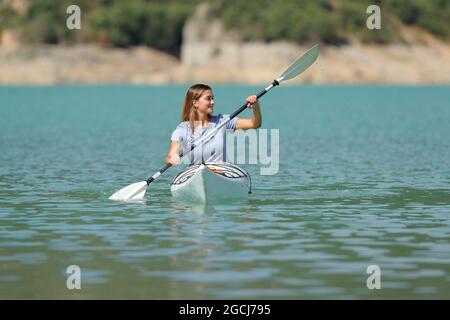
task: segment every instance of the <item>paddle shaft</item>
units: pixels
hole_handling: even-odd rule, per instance
[[[214,135],[224,126],[230,121],[243,111],[248,107],[248,103],[244,103],[241,107],[231,114],[229,118],[209,133],[202,137],[196,142],[192,144],[190,149],[185,155],[180,150],[179,157],[181,158],[187,155],[199,145],[210,138]],[[157,178],[169,168],[171,167],[171,164],[167,164],[163,167],[153,175],[146,180],[148,186],[152,182]],[[256,95],[258,99],[265,95],[266,93],[274,87],[280,84],[278,80],[274,80],[271,84]]]

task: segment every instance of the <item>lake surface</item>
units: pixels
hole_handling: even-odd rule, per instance
[[[261,175],[262,163],[240,165],[252,174],[253,192],[248,201],[204,206],[176,202],[171,198],[169,184],[181,167],[170,169],[149,187],[143,203],[120,203],[107,200],[113,192],[131,183],[145,180],[162,166],[172,130],[178,125],[185,86],[58,86],[54,87],[0,87],[0,298],[125,299],[386,299],[450,298],[450,87],[326,86],[297,86],[277,88],[262,98],[263,128],[279,130],[279,169],[275,175]],[[260,91],[261,87],[239,86],[215,86],[214,92],[216,99],[215,113],[231,114],[249,95]],[[81,290],[69,290],[66,286],[69,265],[78,265],[81,271]],[[373,264],[379,267],[381,289],[369,290],[367,268]]]

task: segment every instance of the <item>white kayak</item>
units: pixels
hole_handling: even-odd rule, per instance
[[[199,165],[191,165],[177,175],[174,179],[171,185],[171,192],[174,198],[185,201],[206,203],[212,201],[230,199],[246,199],[251,191],[251,179],[249,174],[241,168],[233,164],[224,162],[217,162],[213,163],[207,163]]]

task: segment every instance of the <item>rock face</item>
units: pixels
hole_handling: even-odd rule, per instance
[[[6,51],[15,51],[19,50],[22,44],[21,41],[21,32],[18,30],[0,30],[0,48]],[[16,11],[19,15],[23,15],[26,11],[29,4],[29,0],[0,0],[0,10],[3,7],[9,7]]]
[[[312,68],[310,76],[313,83],[367,83],[418,84],[425,83],[429,84],[450,83],[450,46],[442,43],[425,45],[396,45],[380,46],[368,45],[364,46],[356,45],[340,48],[330,47],[322,49],[318,62],[318,68]]]
[[[186,24],[183,35],[183,43],[181,52],[182,68],[181,72],[184,78],[191,82],[197,79],[204,79],[215,82],[243,82],[258,83],[272,78],[297,57],[302,50],[299,46],[284,41],[269,43],[257,42],[247,43],[240,40],[239,35],[229,32],[225,32],[220,20],[208,20],[206,4],[198,5],[196,13]]]
[[[150,48],[114,49],[106,49],[95,46],[84,45],[70,47],[52,46],[25,47],[17,52],[9,52],[0,48],[0,84],[54,84],[77,83],[131,83],[135,84],[154,83],[162,84],[173,82],[173,70],[180,64],[175,58]]]
[[[362,45],[357,43],[342,47],[322,46],[316,66],[309,69],[300,77],[292,80],[292,82],[331,83],[408,83],[412,84],[425,83],[450,83],[450,45],[436,40],[432,37],[422,37],[421,44],[416,41],[408,45]],[[200,5],[197,9],[195,15],[186,24],[182,49],[182,55],[183,77],[191,82],[197,79],[203,79],[210,82],[242,82],[254,83],[267,82],[278,75],[301,53],[307,50],[311,46],[300,46],[282,41],[269,43],[257,42],[247,43],[240,41],[238,36],[225,31],[220,21],[214,20],[208,21],[206,5]],[[410,37],[415,40],[414,33]]]
[[[14,10],[20,14],[23,14],[26,10],[30,2],[30,0],[2,0],[0,4],[0,8],[3,4],[5,6],[9,6],[14,9]]]
[[[18,51],[21,47],[21,35],[20,31],[16,30],[2,30],[4,31],[0,33],[0,47],[6,52],[11,52]]]

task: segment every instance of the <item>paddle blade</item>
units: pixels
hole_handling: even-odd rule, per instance
[[[109,199],[112,200],[124,201],[125,200],[136,200],[143,199],[144,196],[146,191],[147,185],[147,181],[144,181],[140,182],[134,183],[123,188],[113,194]]]
[[[276,80],[280,82],[282,81],[291,79],[295,77],[304,71],[315,62],[319,54],[319,45],[317,44],[311,48],[306,52],[296,59],[296,61],[284,71],[282,75]]]

